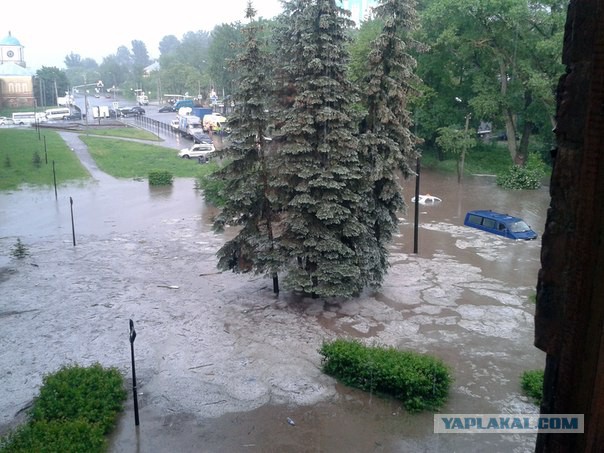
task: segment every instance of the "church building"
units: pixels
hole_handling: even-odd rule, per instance
[[[24,49],[19,40],[12,36],[10,30],[8,35],[0,41],[0,106],[9,108],[30,107],[35,107],[35,101],[33,87],[33,82],[34,72],[26,67],[24,56]]]

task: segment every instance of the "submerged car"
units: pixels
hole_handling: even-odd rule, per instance
[[[438,204],[442,202],[442,199],[438,197],[428,194],[424,194],[426,195],[419,195],[418,199],[418,203],[422,205],[433,205]],[[411,202],[415,203],[417,197],[413,197]]]
[[[215,151],[214,145],[210,143],[200,143],[193,145],[189,148],[182,149],[178,154],[179,157],[188,159],[195,158],[202,158],[206,160],[210,158]]]
[[[502,236],[512,239],[533,240],[537,238],[537,235],[525,221],[520,218],[488,210],[474,210],[466,213],[464,225]]]

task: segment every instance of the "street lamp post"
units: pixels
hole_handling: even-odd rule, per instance
[[[75,101],[75,93],[79,88],[83,88],[87,87],[94,86],[97,88],[101,88],[104,86],[103,82],[100,80],[94,83],[85,84],[74,86],[72,88],[72,96]],[[84,104],[85,111],[85,115],[86,125],[88,125],[88,108],[87,91],[86,89],[84,93],[85,105]]]

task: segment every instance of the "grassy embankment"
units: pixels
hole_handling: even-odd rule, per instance
[[[0,133],[0,190],[13,190],[25,185],[53,186],[52,162],[54,159],[58,186],[68,182],[86,181],[90,176],[77,157],[54,130],[42,130],[40,136],[33,128],[23,129],[1,128]],[[92,156],[103,171],[117,178],[146,178],[152,170],[164,170],[172,173],[174,177],[186,177],[197,178],[209,172],[214,166],[199,165],[192,161],[181,160],[176,157],[176,150],[149,143],[143,143],[122,139],[156,140],[156,136],[150,132],[130,127],[103,129],[95,129],[91,127],[89,131],[81,134],[81,138],[87,145]],[[465,166],[465,174],[499,174],[506,171],[512,165],[504,142],[479,146],[467,155]],[[454,173],[456,169],[456,160],[449,155],[443,162],[436,158],[435,152],[425,149],[421,160],[423,169]],[[38,164],[34,162],[38,153]],[[46,137],[46,153],[44,143]]]
[[[0,190],[14,190],[25,185],[50,186],[54,185],[53,178],[52,162],[55,161],[57,185],[72,182],[86,182],[91,176],[56,131],[42,130],[39,138],[35,129],[0,129]],[[93,129],[79,137],[85,142],[100,169],[116,178],[147,178],[150,171],[157,170],[165,170],[170,172],[176,177],[198,177],[206,170],[204,165],[198,165],[195,160],[188,161],[177,158],[177,150],[156,145],[121,139],[135,139],[154,140],[156,136],[140,129],[124,127],[97,131]],[[46,150],[43,142],[46,137]]]

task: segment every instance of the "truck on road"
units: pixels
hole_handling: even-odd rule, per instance
[[[137,89],[135,90],[136,94],[136,100],[139,106],[145,106],[149,105],[149,99],[147,94],[141,89]]]
[[[179,122],[179,126],[178,128],[181,135],[185,137],[193,137],[193,133],[201,129],[201,120],[198,116],[187,114],[189,115],[183,115],[178,118]]]
[[[192,108],[196,105],[194,105],[194,101],[191,99],[185,99],[187,100],[182,99],[184,100],[179,100],[174,104],[174,108],[177,112],[180,108],[187,107]]]

